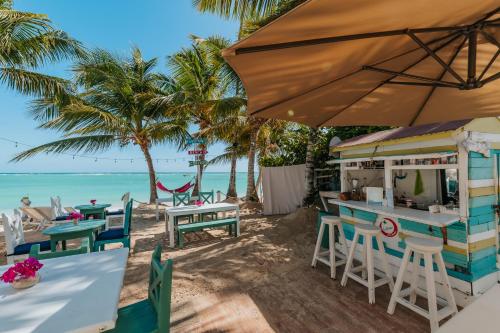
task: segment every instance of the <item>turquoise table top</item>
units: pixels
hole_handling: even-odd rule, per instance
[[[76,232],[87,230],[100,228],[105,225],[105,220],[84,220],[75,225],[71,220],[67,223],[58,225],[45,229],[43,232],[44,235],[52,235]]]
[[[87,210],[100,209],[104,209],[112,206],[110,205],[112,204],[97,204],[93,205],[89,204],[85,204],[87,205],[79,205],[74,207],[75,209],[82,210]]]

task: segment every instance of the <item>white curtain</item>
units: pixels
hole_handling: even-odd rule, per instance
[[[305,196],[305,164],[300,165],[277,167],[262,167],[262,180],[263,202],[264,215],[281,214],[285,214],[293,212],[300,207]]]

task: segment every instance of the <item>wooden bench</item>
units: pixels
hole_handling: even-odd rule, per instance
[[[234,236],[237,236],[236,230],[237,222],[237,218],[226,218],[228,219],[223,219],[211,221],[191,223],[187,224],[182,224],[177,226],[178,237],[179,243],[179,247],[183,248],[183,233],[190,232],[199,231],[210,228],[215,228],[225,226],[229,226],[229,235],[233,234],[233,225],[235,226],[234,231]]]

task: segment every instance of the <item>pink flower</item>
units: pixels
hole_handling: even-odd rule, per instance
[[[75,211],[74,211],[72,212],[68,215],[67,221],[68,220],[74,220],[72,219],[83,220],[84,218],[85,217],[81,214]]]
[[[29,258],[21,262],[19,262],[10,268],[0,276],[1,280],[6,283],[11,283],[15,281],[36,276],[36,272],[44,266],[37,259],[33,258]]]

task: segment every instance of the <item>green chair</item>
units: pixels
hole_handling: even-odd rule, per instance
[[[185,192],[187,193],[174,193],[173,196],[173,206],[188,205],[190,204],[191,197],[189,193]],[[175,216],[174,219],[174,224],[177,225],[180,218],[186,218],[188,219],[188,223],[192,223],[194,219],[194,217],[191,213],[187,215],[183,215]]]
[[[210,191],[202,192],[199,192],[199,200],[204,204],[210,204],[214,203],[214,190]],[[211,213],[205,213],[200,215],[199,218],[200,221],[204,221],[205,217],[209,216],[213,220],[217,219],[217,213],[213,212]]]
[[[157,245],[153,253],[151,262],[148,293],[148,298],[146,299],[119,309],[115,328],[105,332],[112,333],[134,333],[149,332],[168,333],[170,329],[171,297],[173,263],[172,259],[168,259],[165,263],[161,264],[161,246]]]
[[[39,260],[55,258],[63,257],[68,256],[89,253],[89,242],[87,237],[82,240],[80,248],[60,251],[54,252],[40,252],[40,245],[38,244],[33,245],[30,250],[29,257],[35,258]]]
[[[111,228],[98,234],[94,242],[94,251],[104,250],[105,244],[118,243],[122,243],[124,247],[130,247],[130,229],[132,217],[133,209],[133,199],[130,199],[126,206],[125,212],[124,223],[123,228]]]

